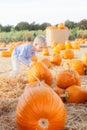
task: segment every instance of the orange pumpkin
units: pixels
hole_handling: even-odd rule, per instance
[[[58,42],[54,41],[53,41],[51,45],[51,48],[53,48],[57,46],[58,44]]]
[[[79,72],[68,70],[64,71],[61,71],[56,77],[56,85],[61,88],[64,89],[68,88],[70,86],[75,84],[76,85],[80,85],[81,83],[80,75],[77,73]]]
[[[81,58],[81,59],[86,66],[87,66],[87,53],[84,53]]]
[[[1,57],[10,57],[11,56],[11,52],[7,50],[5,51],[1,51],[0,54]]]
[[[57,46],[53,48],[53,53],[55,54],[59,54],[60,52],[60,48],[61,47]]]
[[[58,29],[65,29],[65,27],[64,23],[59,23],[58,25]]]
[[[67,50],[63,50],[60,52],[61,56],[65,59],[73,59],[75,56],[74,52],[72,51],[74,50],[68,49]]]
[[[46,84],[47,83],[49,85],[51,85],[53,80],[53,79],[52,75],[50,71],[45,65],[40,62],[36,62],[30,66],[28,70],[28,80],[29,82],[33,82],[37,81],[37,77],[39,80],[44,80]]]
[[[40,62],[44,64],[45,64],[49,69],[52,65],[49,59],[45,58],[41,59]]]
[[[69,64],[71,70],[74,70],[77,71],[80,75],[85,75],[85,68],[86,68],[84,64],[83,61],[79,60],[79,59],[73,59],[68,61],[68,62],[63,64],[63,68],[66,70],[68,69],[68,64]],[[69,63],[67,64],[67,63]]]
[[[65,44],[63,43],[61,43],[57,45],[60,49],[61,50],[65,50]]]
[[[82,103],[87,102],[87,89],[82,88],[81,86],[73,85],[71,86],[70,86],[64,91],[66,92],[68,97],[66,97],[66,102],[69,103]]]
[[[65,43],[65,49],[72,49],[72,44],[68,39]]]
[[[32,60],[34,62],[38,61],[37,60],[37,56],[33,56],[29,59]]]
[[[1,46],[2,47],[6,47],[6,43],[2,43]]]
[[[58,55],[54,55],[50,57],[50,60],[52,64],[59,66],[62,62],[62,58],[60,54],[56,54]]]
[[[75,41],[72,45],[72,48],[76,50],[79,50],[80,48],[80,43]]]
[[[47,56],[49,56],[49,52],[48,48],[44,48],[42,52],[42,55]]]
[[[17,106],[16,113],[16,120],[18,128],[18,130],[63,130],[66,120],[66,110],[64,105],[61,99],[52,89],[53,88],[47,87],[43,87],[45,86],[38,83],[36,86],[36,83],[31,83],[30,86],[26,87],[23,94],[22,95],[19,99]],[[31,87],[31,84],[33,84],[33,87]]]

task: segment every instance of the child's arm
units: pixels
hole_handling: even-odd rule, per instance
[[[33,63],[32,62],[27,56],[27,53],[25,49],[22,49],[20,54],[18,58],[19,58],[20,61],[24,64],[28,66]],[[31,55],[30,53],[30,57],[35,55],[35,53],[34,51]]]
[[[19,57],[20,62],[21,62],[26,65],[28,66],[33,62],[29,59],[27,59],[21,56],[22,57]]]

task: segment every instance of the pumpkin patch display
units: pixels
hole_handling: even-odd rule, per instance
[[[66,110],[64,104],[61,99],[52,89],[53,88],[48,87],[44,87],[43,84],[37,83],[37,86],[36,83],[30,83],[30,88],[29,85],[25,88],[24,92],[20,98],[19,99],[16,112],[16,120],[18,128],[18,130],[63,130],[65,125],[66,119]],[[31,87],[32,86],[34,87]]]
[[[33,82],[37,81],[37,77],[39,80],[44,80],[46,84],[47,83],[49,85],[51,85],[53,80],[53,77],[50,71],[47,67],[47,66],[43,64],[40,62],[35,62],[35,63],[31,65],[28,69],[28,82]]]
[[[46,38],[48,46],[51,46],[51,43],[55,41],[59,43],[57,44],[61,43],[65,43],[66,40],[68,40],[69,34],[69,30],[63,23],[59,23],[58,26],[50,26],[46,28]]]

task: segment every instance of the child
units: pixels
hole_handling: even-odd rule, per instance
[[[20,45],[19,45],[16,47],[15,48],[13,51],[11,59],[12,61],[12,65],[13,69],[11,75],[13,76],[17,76],[19,74],[20,68],[20,62],[24,63],[25,65],[29,66],[34,63],[29,59],[36,54],[35,53],[35,52],[39,52],[43,50],[43,49],[46,45],[46,40],[44,36],[42,35],[38,35],[34,40],[32,44],[27,43]]]

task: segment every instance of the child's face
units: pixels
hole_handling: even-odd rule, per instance
[[[36,49],[36,51],[40,52],[44,49],[42,48],[45,48],[45,45],[43,44],[33,43],[35,44],[33,44],[35,49]]]

